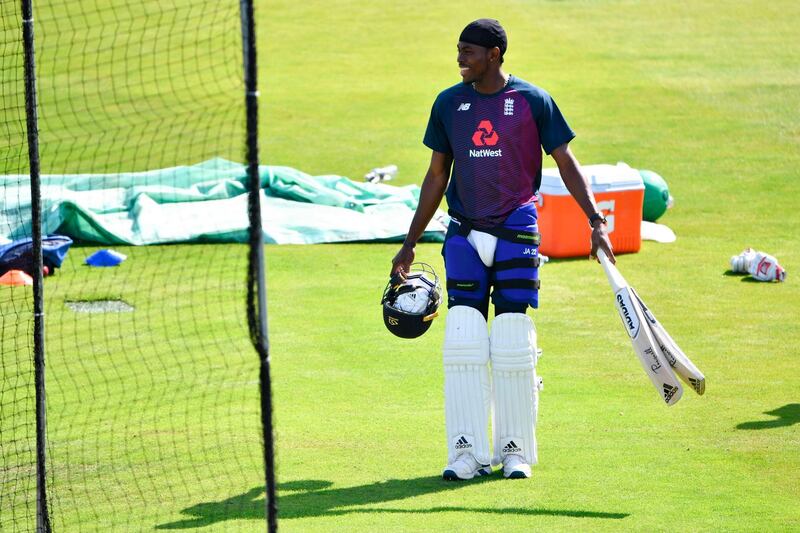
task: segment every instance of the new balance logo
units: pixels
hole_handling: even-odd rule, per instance
[[[458,111],[466,111],[470,109],[471,103],[461,103],[457,110]]]
[[[502,452],[508,454],[517,453],[521,453],[522,449],[516,445],[514,441],[512,439],[504,448],[503,446]]]
[[[668,384],[663,384],[664,396],[666,402],[669,402],[674,395],[678,389]]]
[[[468,442],[464,436],[462,435],[458,440],[455,445],[455,449],[459,450],[460,449],[465,449],[472,448],[472,444]]]
[[[513,116],[514,112],[514,99],[512,98],[507,98],[504,102],[504,115],[507,116]]]

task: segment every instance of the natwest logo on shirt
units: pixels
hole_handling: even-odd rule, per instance
[[[494,129],[490,120],[482,120],[475,131],[472,136],[472,141],[475,146],[495,146],[499,140],[499,135]]]
[[[482,120],[477,127],[476,131],[472,134],[472,142],[476,147],[487,146],[495,146],[499,140],[499,135],[494,129],[490,120]],[[469,150],[469,156],[473,158],[494,157],[502,157],[502,149],[489,149],[485,148],[480,150],[472,149]]]

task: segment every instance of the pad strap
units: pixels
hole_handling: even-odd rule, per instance
[[[495,261],[494,266],[496,271],[503,270],[508,270],[518,268],[538,268],[540,265],[540,258],[538,255],[534,257],[516,258],[500,261]]]
[[[450,210],[449,213],[451,217],[459,226],[457,234],[465,238],[467,238],[471,230],[475,230],[487,233],[500,239],[519,244],[528,244],[534,246],[539,246],[541,239],[541,233],[523,230],[517,230],[500,226],[488,228],[478,227],[462,216],[457,214]]]
[[[493,284],[496,289],[533,289],[538,290],[540,287],[540,280],[518,279],[509,279],[507,280],[494,280]]]

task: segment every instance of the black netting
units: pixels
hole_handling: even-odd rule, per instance
[[[35,399],[33,357],[33,301],[30,286],[0,285],[0,531],[34,530],[36,523],[36,482]],[[30,216],[30,186],[26,129],[24,62],[20,5],[15,2],[0,2],[0,107],[0,175],[0,243],[0,248],[7,241],[2,237],[8,233],[9,219],[24,215]],[[29,228],[21,233],[30,238]],[[5,199],[14,200],[9,203],[14,207],[7,207]]]
[[[259,362],[250,342],[245,308],[247,244],[166,244],[139,246],[76,241],[62,266],[44,281],[47,374],[48,490],[51,520],[55,531],[135,531],[179,525],[205,502],[226,500],[264,484],[258,382]],[[199,163],[216,157],[243,163],[245,152],[245,118],[239,2],[190,0],[157,1],[45,0],[34,3],[41,171],[43,188],[55,183],[51,175],[105,174],[103,196],[95,199],[108,210],[136,201],[141,192],[168,203],[172,184],[155,174],[116,175]],[[35,526],[35,424],[32,360],[32,303],[30,287],[0,288],[2,376],[0,387],[2,466],[0,531],[27,531]],[[0,134],[9,141],[0,146],[0,202],[7,206],[24,204],[11,196],[30,183],[28,178],[20,17],[17,2],[3,2],[0,47],[3,107]],[[90,254],[108,247],[128,257],[119,267],[93,268],[84,263]],[[253,519],[252,501],[241,501],[228,511]],[[47,228],[48,203],[45,197],[45,233],[68,233],[73,227]],[[18,239],[26,235],[1,226],[0,237]],[[196,213],[178,222],[189,226],[203,222]]]

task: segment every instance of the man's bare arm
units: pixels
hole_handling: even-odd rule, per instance
[[[391,275],[400,272],[407,272],[415,256],[414,247],[432,218],[440,204],[448,183],[452,161],[452,156],[444,153],[433,151],[429,167],[421,187],[419,203],[411,223],[405,240],[400,250],[393,259]]]
[[[582,172],[579,163],[570,150],[569,145],[565,143],[554,150],[551,155],[556,162],[563,182],[570,193],[580,206],[587,218],[599,211],[589,184]],[[591,245],[591,257],[596,257],[598,248],[602,248],[611,261],[616,262],[612,249],[611,244],[606,231],[605,224],[596,220],[592,226]]]

